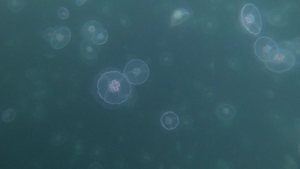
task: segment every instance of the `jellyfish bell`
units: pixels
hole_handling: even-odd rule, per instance
[[[170,25],[171,27],[182,24],[183,22],[187,20],[190,15],[190,13],[187,9],[183,8],[178,8],[174,10],[173,10],[172,14],[171,12]]]

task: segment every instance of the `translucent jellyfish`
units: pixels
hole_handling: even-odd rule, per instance
[[[222,104],[218,106],[216,110],[216,114],[219,119],[224,120],[229,120],[233,119],[236,113],[234,107],[228,104]]]
[[[201,28],[203,32],[205,32],[207,34],[212,34],[216,32],[218,28],[218,24],[216,19],[213,17],[203,16],[205,17],[202,17],[199,19]]]
[[[76,5],[79,6],[84,5],[82,4],[86,3],[87,0],[75,0]]]
[[[92,36],[92,40],[95,44],[100,45],[105,44],[108,38],[108,34],[106,30],[107,29],[101,28],[99,30],[98,28]]]
[[[97,162],[94,162],[90,164],[88,168],[89,169],[104,169],[104,168],[101,164]]]
[[[63,145],[67,140],[67,133],[60,131],[55,133],[54,133],[51,138],[51,144],[56,147]]]
[[[178,8],[174,10],[171,15],[171,19],[170,24],[171,26],[175,26],[180,24],[184,22],[189,17],[190,13],[189,11],[183,8]]]
[[[278,27],[282,27],[288,24],[288,15],[282,11],[277,9],[274,9],[270,11],[267,15],[267,19],[269,23],[273,25]]]
[[[55,29],[53,28],[47,28],[43,33],[43,38],[48,42],[50,42],[53,34],[55,31]]]
[[[89,22],[85,23],[82,29],[84,37],[89,38],[87,39],[92,39],[93,36],[97,31],[98,30],[102,29],[102,25],[98,22],[94,20],[90,20],[92,21],[87,21]]]
[[[54,49],[61,49],[65,47],[69,42],[71,38],[71,34],[70,30],[66,27],[62,27],[55,30],[55,32],[53,34],[51,38],[51,44]]]
[[[298,37],[294,39],[292,43],[293,44],[293,48],[296,55],[300,55],[300,37]]]
[[[137,59],[132,59],[134,60],[129,61],[126,65],[124,69],[124,73],[126,77],[130,83],[130,84],[137,85],[144,83],[148,78],[149,76],[149,70],[148,66],[144,61]]]
[[[194,126],[194,120],[191,116],[187,115],[183,115],[182,117],[181,115],[180,121],[180,125],[183,129],[188,130],[192,129]]]
[[[244,5],[241,11],[240,17],[240,21],[243,27],[250,33],[256,35],[260,33],[262,26],[262,21],[260,13],[257,7],[256,7],[252,4],[249,3]]]
[[[68,9],[67,9],[64,7],[60,7],[58,10],[58,16],[60,19],[64,19],[63,20],[68,18],[69,17],[69,13]]]
[[[8,9],[12,11],[13,12],[20,12],[25,6],[25,1],[23,0],[8,0],[7,3],[7,5]]]
[[[2,113],[1,117],[4,122],[8,123],[13,121],[16,115],[16,113],[14,109],[7,109],[3,112]]]
[[[273,56],[278,54],[279,49],[275,41],[272,39],[266,36],[262,36],[257,39],[254,44],[254,48],[256,56],[261,60],[265,62],[269,62],[273,60]]]
[[[80,44],[80,52],[82,61],[86,64],[89,65],[96,63],[97,59],[98,59],[98,55],[100,52],[100,47],[94,44],[91,40],[85,39]]]
[[[161,64],[164,66],[170,66],[173,62],[173,55],[169,52],[164,52],[161,54],[160,55],[159,59]]]
[[[121,73],[117,71],[109,71],[109,72],[102,73],[97,82],[97,93],[99,97],[109,104],[121,104],[125,102],[128,98],[131,93],[131,85],[128,81],[124,74]]]
[[[266,67],[271,71],[278,73],[286,72],[287,71],[291,69],[294,65],[296,60],[295,56],[290,50],[284,49],[279,49],[279,50],[278,54],[273,56],[273,60],[270,62],[265,62]]]
[[[169,112],[165,112],[161,117],[160,120],[162,127],[166,129],[167,130],[173,130],[177,127],[179,123],[179,119],[177,115],[173,112],[171,111],[167,111]]]
[[[231,69],[237,70],[241,68],[241,62],[239,58],[237,57],[232,57],[228,60],[228,64]]]
[[[74,144],[74,149],[75,155],[82,155],[85,151],[85,143],[81,140],[77,140]]]

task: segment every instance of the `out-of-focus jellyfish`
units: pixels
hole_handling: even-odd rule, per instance
[[[250,33],[254,35],[255,35],[259,34],[262,28],[262,21],[260,13],[257,7],[252,4],[248,3],[249,4],[245,4],[242,9],[240,15],[240,21],[243,27]]]
[[[63,20],[68,18],[69,17],[69,13],[68,9],[64,7],[60,7],[58,10],[58,16],[60,19],[64,19]]]
[[[216,32],[218,28],[218,24],[216,19],[213,17],[203,16],[205,17],[202,17],[199,19],[201,28],[203,31],[204,32],[207,34],[212,34]]]
[[[218,106],[216,110],[216,114],[218,118],[225,121],[230,120],[232,120],[234,117],[236,113],[234,107],[228,104],[222,104]]]
[[[88,168],[89,169],[104,169],[104,168],[101,164],[97,162],[94,162],[90,164]]]
[[[82,140],[78,140],[74,143],[74,147],[75,155],[82,155],[85,151],[85,144]]]
[[[82,4],[86,3],[87,0],[75,0],[76,5],[79,6],[84,5]]]
[[[273,56],[273,60],[269,62],[265,62],[266,67],[271,71],[278,73],[286,72],[287,71],[291,69],[294,65],[296,60],[295,56],[290,50],[284,49],[279,49],[279,50],[278,54]]]
[[[126,64],[126,65],[124,69],[124,74],[130,83],[130,84],[137,85],[144,83],[148,78],[149,76],[149,70],[148,65],[143,61],[138,59],[134,59],[130,61]]]
[[[67,140],[67,134],[65,132],[59,131],[61,132],[57,132],[52,135],[51,140],[51,144],[56,147],[63,145]]]
[[[147,164],[153,162],[153,154],[147,152],[143,152],[140,157],[141,164],[142,163]]]
[[[91,40],[85,39],[80,44],[80,52],[82,61],[86,64],[89,65],[96,63],[97,59],[98,59],[98,55],[100,52],[100,47],[94,44]]]
[[[241,60],[237,57],[232,57],[228,60],[228,64],[231,69],[237,70],[241,68]]]
[[[260,37],[255,41],[254,46],[255,53],[258,58],[264,62],[268,62],[272,61],[274,56],[278,54],[279,49],[275,41],[272,39],[266,36],[261,36],[263,37]]]
[[[1,116],[2,120],[3,121],[7,123],[12,122],[15,118],[16,114],[15,110],[10,108],[11,109],[5,109],[7,110],[3,111]]]
[[[300,37],[298,37],[294,39],[292,43],[293,45],[293,49],[296,55],[300,55]]]
[[[25,1],[23,0],[8,0],[7,3],[7,5],[8,9],[12,11],[13,12],[20,12],[25,6]]]
[[[182,23],[190,16],[190,12],[187,10],[183,8],[178,8],[176,9],[172,12],[171,17],[170,26],[174,26],[178,25]]]
[[[65,47],[69,42],[71,38],[71,34],[70,30],[66,27],[62,27],[55,30],[55,31],[52,35],[51,40],[51,44],[54,49],[61,49]]]
[[[267,15],[267,19],[269,23],[275,26],[280,27],[286,26],[288,23],[288,15],[284,12],[282,10],[274,9],[270,11],[269,11]]]
[[[53,34],[55,31],[55,29],[53,28],[47,28],[43,33],[43,38],[48,42],[50,42]]]
[[[183,129],[188,130],[192,129],[194,126],[194,120],[191,116],[187,115],[183,115],[182,117],[181,115],[180,121],[180,125]]]
[[[102,25],[98,22],[94,20],[90,20],[92,21],[87,21],[89,22],[85,23],[82,29],[83,35],[86,37],[84,38],[92,39],[93,35],[99,30],[102,29]]]
[[[169,112],[165,112],[161,117],[160,120],[162,127],[166,129],[167,130],[173,130],[177,127],[179,123],[179,119],[177,115],[173,112],[171,111],[167,111]]]
[[[107,29],[101,28],[99,29],[97,29],[92,36],[92,40],[95,44],[100,45],[105,44],[108,38],[108,34],[106,30]]]
[[[125,102],[127,100],[131,93],[131,85],[128,81],[124,74],[121,73],[117,71],[109,71],[100,75],[100,76],[97,81],[97,85],[96,83],[98,97],[99,97],[109,104],[121,104]]]
[[[161,65],[166,66],[170,66],[173,62],[174,57],[173,56],[170,52],[164,52],[160,54],[159,58]]]

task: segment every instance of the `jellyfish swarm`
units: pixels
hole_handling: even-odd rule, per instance
[[[250,33],[254,35],[256,35],[260,33],[262,26],[262,21],[260,13],[257,7],[256,7],[252,4],[248,4],[250,3],[246,4],[245,4],[242,9],[240,15],[240,21],[243,27]]]
[[[187,10],[183,8],[178,8],[176,9],[172,12],[171,17],[170,26],[174,26],[178,25],[182,23],[190,16],[190,12]]]

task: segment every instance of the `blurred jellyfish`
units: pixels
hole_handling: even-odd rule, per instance
[[[82,28],[82,30],[84,37],[88,39],[92,39],[94,34],[98,32],[97,31],[102,29],[102,25],[98,22],[94,20],[89,20],[91,21],[86,22]]]
[[[101,164],[97,162],[94,162],[90,164],[88,168],[89,169],[104,169],[104,168]]]
[[[8,9],[12,11],[13,12],[20,12],[25,6],[25,1],[23,0],[8,0],[7,3],[7,5]]]
[[[48,42],[50,42],[53,34],[55,31],[55,29],[53,28],[47,28],[43,33],[43,38]]]
[[[277,55],[274,55],[273,60],[269,62],[265,62],[266,67],[271,71],[273,72],[280,73],[285,72],[289,70],[294,66],[296,59],[294,54],[289,50],[284,49],[280,49]]]
[[[170,66],[173,62],[173,55],[169,52],[162,52],[164,53],[160,54],[159,60],[160,60],[161,65],[166,66]]]
[[[199,19],[201,28],[204,33],[209,34],[214,34],[218,29],[218,24],[217,20],[213,17],[203,16],[205,17],[202,17]]]
[[[218,118],[225,121],[230,120],[232,120],[234,117],[236,113],[234,107],[228,104],[222,104],[218,106],[216,110],[216,114]]]
[[[237,57],[231,57],[228,62],[229,67],[232,69],[237,70],[241,68],[241,62],[239,58]]]
[[[245,29],[250,33],[254,35],[255,35],[259,34],[262,28],[262,21],[260,13],[257,7],[252,4],[248,3],[249,4],[245,4],[242,9],[240,15],[240,22]]]
[[[2,120],[3,121],[7,123],[11,122],[15,119],[16,113],[14,109],[8,108],[10,109],[5,109],[7,110],[3,111],[1,116]]]
[[[92,40],[95,44],[100,45],[101,45],[105,44],[108,38],[108,34],[106,30],[107,29],[101,28],[99,29],[97,29],[92,36]]]
[[[266,36],[261,36],[263,37],[259,37],[255,42],[254,47],[255,53],[258,58],[264,62],[268,62],[272,61],[274,56],[278,54],[279,49],[275,41],[272,39]]]
[[[84,5],[82,4],[86,3],[87,0],[75,0],[76,5],[79,6]]]
[[[187,10],[183,8],[178,8],[176,9],[172,12],[171,17],[170,26],[174,26],[178,25],[182,23],[190,16],[190,12]]]
[[[268,13],[267,18],[269,23],[275,26],[280,27],[286,26],[288,23],[288,15],[282,11],[280,10],[279,10],[276,9],[272,10]]]
[[[63,20],[68,18],[69,17],[69,13],[68,9],[64,7],[60,7],[58,10],[58,16],[60,19],[64,19]]]
[[[180,121],[180,125],[183,129],[188,130],[192,129],[194,126],[194,120],[191,116],[187,115],[183,115],[182,117],[181,115]]]
[[[96,63],[96,62],[98,58],[98,54],[100,53],[100,49],[99,46],[95,45],[91,40],[86,39],[84,40],[80,43],[80,52],[82,61],[86,64],[89,65]]]
[[[55,31],[52,35],[51,40],[51,44],[54,49],[61,49],[65,47],[69,42],[71,38],[71,34],[70,30],[66,27],[62,27],[55,30]]]

